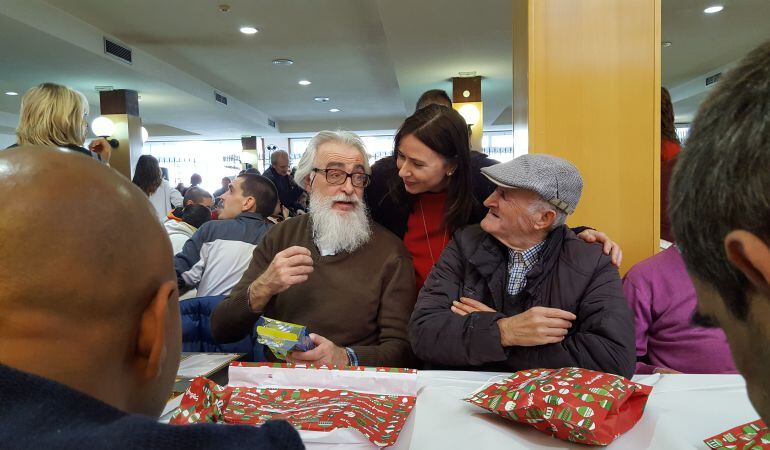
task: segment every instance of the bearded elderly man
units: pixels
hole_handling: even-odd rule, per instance
[[[310,195],[310,213],[275,225],[255,250],[249,267],[230,295],[213,311],[211,324],[213,337],[220,342],[235,342],[249,334],[260,316],[306,325],[317,348],[304,352],[291,352],[287,358],[290,362],[321,364],[405,367],[413,366],[413,357],[407,337],[407,323],[415,302],[414,271],[408,251],[397,237],[370,220],[362,194],[370,179],[370,169],[364,144],[356,134],[342,131],[322,131],[312,139],[299,163],[295,179]]]
[[[609,256],[603,255],[601,245],[584,243],[565,225],[566,217],[574,211],[581,196],[583,181],[576,167],[563,159],[541,154],[532,154],[480,170],[498,187],[483,204],[490,210],[481,223],[458,230],[430,274],[419,296],[409,327],[411,341],[417,356],[436,366],[451,366],[471,370],[516,371],[531,368],[581,367],[631,377],[635,366],[634,325],[622,290],[621,279]]]

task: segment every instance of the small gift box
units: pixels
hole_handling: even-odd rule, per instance
[[[179,408],[173,412],[170,424],[184,424],[204,422],[215,423],[260,425],[269,420],[286,420],[296,428],[308,448],[334,448],[343,443],[345,447],[366,448],[386,447],[394,444],[416,402],[417,388],[415,370],[407,369],[351,367],[336,368],[274,363],[244,363],[236,362],[229,367],[229,386],[220,386],[210,380],[200,377],[195,379],[182,398]]]
[[[770,449],[770,431],[762,420],[758,420],[731,429],[720,434],[704,440],[704,442],[709,448],[717,450],[765,450]]]
[[[256,326],[257,338],[258,343],[266,345],[278,359],[285,360],[287,353],[294,350],[303,352],[315,348],[315,345],[311,339],[305,326],[300,325],[269,318],[263,316],[258,319]]]
[[[647,400],[652,388],[629,380],[620,376],[578,368],[534,369],[516,372],[502,381],[487,386],[469,396],[465,400],[508,419],[528,425],[563,440],[592,445],[607,445],[634,426],[641,417]]]

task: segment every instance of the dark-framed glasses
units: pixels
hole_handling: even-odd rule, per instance
[[[331,168],[326,169],[312,168],[313,172],[320,173],[324,173],[328,184],[335,185],[341,185],[345,183],[348,177],[351,179],[351,182],[354,187],[365,188],[370,184],[371,176],[365,173],[349,173],[343,170]]]

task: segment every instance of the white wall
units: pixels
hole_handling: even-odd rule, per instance
[[[0,134],[0,149],[4,149],[9,146],[15,143],[16,141],[16,136],[14,135]]]

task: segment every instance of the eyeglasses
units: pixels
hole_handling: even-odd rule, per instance
[[[348,177],[351,179],[351,182],[354,187],[365,188],[370,184],[371,176],[365,173],[348,173],[343,170],[330,168],[331,169],[323,169],[313,168],[312,171],[318,173],[325,173],[327,183],[334,185],[341,185],[345,183]]]

